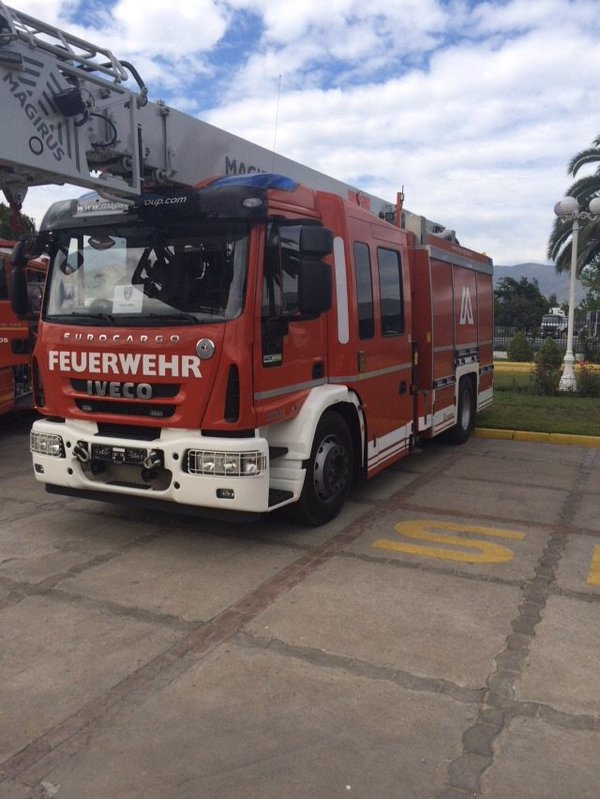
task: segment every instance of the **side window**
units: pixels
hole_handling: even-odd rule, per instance
[[[301,226],[297,225],[290,225],[277,228],[273,226],[268,229],[267,237],[268,241],[265,250],[263,294],[263,315],[286,314],[292,314],[298,311],[299,253],[299,238]]]
[[[402,275],[400,259],[400,254],[396,251],[379,247],[377,252],[379,275],[382,335],[387,336],[398,335],[404,333],[404,315],[402,289]]]
[[[374,337],[374,316],[371,269],[370,255],[368,245],[360,242],[355,242],[353,246],[358,318],[358,333],[360,339],[368,339]]]
[[[270,225],[267,229],[267,238],[265,247],[262,304],[262,357],[264,367],[271,367],[281,365],[283,361],[283,335],[280,328],[269,323],[269,318],[292,315],[298,312],[299,274],[299,247],[300,225]]]

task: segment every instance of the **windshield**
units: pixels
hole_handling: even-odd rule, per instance
[[[99,227],[85,231],[80,228],[52,233],[52,258],[46,300],[44,318],[51,321],[114,325],[147,324],[178,324],[226,321],[237,317],[242,311],[246,280],[248,226],[242,223],[195,224],[193,229],[160,229],[142,224]]]

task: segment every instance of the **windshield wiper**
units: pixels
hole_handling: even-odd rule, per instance
[[[196,316],[190,313],[183,312],[159,313],[154,312],[152,313],[144,314],[142,318],[151,318],[157,320],[180,321],[184,321],[190,324],[197,324],[198,320]]]
[[[85,316],[94,319],[99,319],[104,321],[114,326],[116,323],[116,318],[114,315],[103,312],[89,312],[85,312],[80,314],[73,314],[76,315]]]
[[[87,321],[94,322],[100,320],[106,325],[115,326],[116,324],[116,317],[108,313],[92,312],[85,310],[81,310],[79,311],[73,311],[69,313],[65,313],[49,314],[46,318],[51,321],[65,318],[69,320],[76,319],[83,322]]]

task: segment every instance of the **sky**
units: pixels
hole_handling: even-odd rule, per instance
[[[151,101],[161,99],[173,107],[392,202],[403,187],[406,208],[454,229],[462,245],[487,253],[499,265],[546,261],[546,246],[554,219],[553,208],[572,182],[566,167],[572,155],[589,147],[600,132],[600,4],[594,0],[368,0],[136,0],[8,0],[11,6],[111,50],[119,59],[133,63],[148,86]],[[46,187],[30,189],[22,210],[39,223],[47,206],[54,200],[83,193],[75,188]]]

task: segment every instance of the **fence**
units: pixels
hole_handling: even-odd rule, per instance
[[[576,359],[600,364],[600,337],[589,335],[585,332],[574,334],[573,349]],[[517,327],[496,326],[494,332],[494,352],[506,352],[511,340],[518,331]],[[545,341],[538,333],[534,334],[524,331],[520,331],[524,333],[534,352],[538,351]],[[557,347],[561,350],[566,352],[566,334],[555,340]]]

